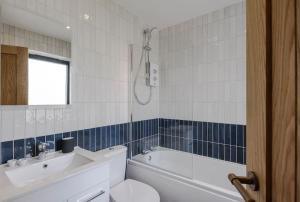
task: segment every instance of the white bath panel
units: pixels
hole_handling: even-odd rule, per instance
[[[242,200],[227,178],[229,173],[234,173],[238,175],[245,176],[246,170],[246,166],[239,164],[224,161],[201,156],[179,151],[158,147],[156,150],[145,155],[140,154],[128,161],[127,172],[127,177],[133,179],[143,182],[152,186],[159,192],[162,202],[200,202],[237,202]]]

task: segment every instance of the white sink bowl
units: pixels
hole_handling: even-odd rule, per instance
[[[17,187],[22,187],[34,182],[47,178],[65,171],[69,171],[92,162],[93,161],[89,159],[76,153],[65,154],[59,153],[54,153],[53,155],[48,157],[44,160],[40,160],[32,159],[26,166],[15,168],[5,171],[5,173],[13,185]]]

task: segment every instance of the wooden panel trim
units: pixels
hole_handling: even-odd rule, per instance
[[[258,192],[254,192],[249,189],[248,190],[251,196],[258,202],[262,202],[271,201],[271,189],[270,185],[271,175],[271,149],[271,145],[268,141],[271,139],[272,129],[271,125],[272,121],[272,108],[270,103],[272,102],[271,91],[272,78],[271,75],[272,65],[271,54],[271,35],[271,5],[269,0],[247,0],[246,4],[247,14],[247,135],[247,171],[255,171],[259,179],[260,189]]]
[[[299,172],[300,166],[300,147],[299,149],[300,143],[300,99],[297,97],[300,96],[300,0],[296,0],[295,13],[296,11],[296,69],[297,73],[296,74],[297,76],[296,81],[297,79],[296,88],[296,100],[297,110],[296,115],[296,124],[297,122],[296,129],[297,133],[296,140],[297,138],[296,145],[296,156],[297,160],[296,169],[295,167],[297,177],[296,188],[297,197],[296,195],[296,201],[300,201],[300,170]]]
[[[17,70],[16,68],[17,64],[17,55],[13,54],[9,54],[3,53],[1,55],[1,76],[2,74],[1,81],[1,85],[3,89],[1,89],[2,98],[1,103],[2,105],[15,104],[16,104],[17,98],[17,78],[16,80]]]
[[[28,61],[29,55],[28,50],[27,48],[19,47],[17,49],[18,54],[17,52],[18,58],[17,63],[18,68],[17,69],[17,81],[18,79],[17,86],[17,105],[28,105]]]
[[[10,54],[18,54],[17,48],[20,48],[16,46],[5,45],[1,45],[1,53]]]
[[[9,100],[2,100],[6,97],[4,95],[1,99],[1,104],[10,105],[28,105],[28,56],[29,58],[28,52],[28,48],[22,47],[5,45],[1,45],[1,57],[5,55],[8,56],[15,56],[16,60],[16,62],[15,67],[16,67],[14,80],[15,84],[15,91],[10,93],[15,94],[13,99]],[[3,79],[1,79],[1,87],[2,85],[1,92],[2,90],[1,95],[5,93],[2,88],[3,88]],[[2,59],[1,61],[1,65],[4,65]],[[1,70],[2,74],[3,72],[3,67]],[[1,75],[1,78],[5,76]]]
[[[272,202],[278,202],[287,201],[291,202],[295,201],[296,197],[295,183],[296,175],[295,165],[296,159],[296,86],[296,57],[295,46],[296,42],[295,37],[295,0],[272,0],[272,83],[272,164]]]

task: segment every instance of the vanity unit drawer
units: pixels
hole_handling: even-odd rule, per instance
[[[68,178],[32,192],[27,194],[20,198],[10,201],[13,202],[41,202],[39,201],[48,202],[96,202],[109,202],[109,165],[107,162],[106,164],[100,165],[91,169],[83,171],[78,174]]]
[[[95,186],[91,188],[80,194],[79,194],[68,200],[68,202],[108,202],[109,200],[109,181],[107,181],[103,183]]]

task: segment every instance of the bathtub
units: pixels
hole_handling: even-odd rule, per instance
[[[232,172],[238,175],[246,176],[246,166],[238,164],[201,156],[185,152],[159,147],[155,150],[145,155],[140,154],[127,161],[127,170],[126,172],[127,178],[134,179],[148,184],[154,187],[159,193],[161,198],[161,202],[232,202],[243,201],[241,197],[227,179],[227,175]]]

